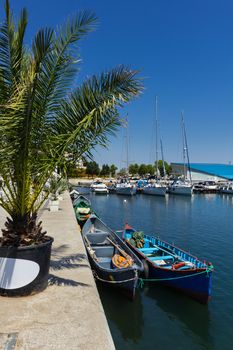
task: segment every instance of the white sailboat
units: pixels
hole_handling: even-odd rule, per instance
[[[156,178],[155,182],[152,182],[145,186],[144,185],[143,192],[145,194],[161,196],[165,196],[166,194],[167,187],[159,181],[158,176],[159,171],[158,166],[158,126],[157,107],[157,95],[155,101],[155,105],[156,125]],[[162,146],[162,142],[160,139],[161,144],[161,148],[162,158],[163,158],[163,151]],[[165,177],[165,172],[164,161],[163,159],[164,174]]]
[[[109,192],[108,188],[107,188],[106,184],[104,184],[101,180],[97,180],[95,181],[91,184],[90,188],[94,193],[99,194],[108,194]]]
[[[116,184],[116,193],[119,195],[135,195],[136,193],[136,189],[135,185],[128,182],[124,182]]]
[[[136,188],[135,184],[129,183],[131,182],[127,179],[122,179],[121,182],[117,183],[116,186],[116,194],[121,195],[135,195],[136,193]],[[126,167],[127,175],[129,175],[129,150],[128,131],[128,120],[126,117]]]
[[[193,192],[193,190],[192,186],[189,181],[180,180],[180,179],[176,181],[169,187],[169,193],[171,194],[182,195],[186,195],[191,196]]]
[[[184,195],[191,196],[193,192],[193,188],[191,174],[189,158],[187,141],[186,132],[184,121],[183,111],[181,114],[182,136],[183,142],[183,161],[184,169],[183,178],[176,181],[169,187],[169,193],[171,194]],[[189,178],[187,178],[187,173],[189,174]]]

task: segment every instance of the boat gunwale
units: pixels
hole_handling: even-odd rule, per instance
[[[156,239],[156,238],[172,247],[175,248],[181,252],[186,254],[190,257],[196,259],[198,263],[199,262],[206,265],[205,267],[199,267],[201,268],[196,267],[188,269],[182,270],[170,269],[164,266],[164,267],[159,266],[154,263],[154,262],[150,260],[148,256],[147,256],[136,247],[133,246],[128,240],[124,238],[124,239],[130,247],[132,250],[136,250],[139,255],[148,262],[154,267],[156,268],[164,271],[165,270],[169,272],[177,273],[181,273],[194,272],[194,273],[199,272],[203,272],[207,270],[209,266],[207,265],[214,266],[210,262],[206,264],[206,263],[195,256],[181,249],[176,246],[165,241],[155,236],[152,236],[146,235],[143,237],[152,237]],[[130,228],[135,232],[136,231],[134,228]],[[122,230],[124,236],[125,231],[126,230]],[[213,271],[212,269],[211,273]]]
[[[73,203],[73,207],[76,207],[77,205],[80,201],[80,199],[83,199],[84,202],[89,203],[87,204],[91,206],[91,202],[88,198],[83,195],[79,195],[74,201]]]
[[[207,266],[204,268],[191,268],[183,270],[173,269],[167,268],[166,266],[162,267],[158,265],[157,265],[152,261],[149,259],[150,258],[143,253],[138,250],[137,251],[142,257],[144,259],[150,264],[157,269],[164,270],[162,271],[166,270],[167,272],[178,273],[186,274],[188,272],[193,272],[194,275],[197,272],[205,272],[207,270],[208,266]],[[133,245],[132,245],[129,243],[128,243],[131,249],[133,249]],[[136,248],[134,247],[134,249],[138,249]],[[162,259],[162,256],[161,257]]]
[[[111,238],[115,239],[115,236],[119,239],[123,247],[122,248],[126,247],[126,252],[128,255],[132,254],[131,258],[132,257],[134,261],[134,265],[131,266],[126,268],[117,268],[111,269],[104,267],[101,266],[96,259],[93,258],[87,248],[87,251],[90,258],[101,270],[111,272],[116,272],[123,271],[121,272],[128,271],[138,271],[140,274],[143,270],[143,266],[141,261],[135,252],[130,249],[124,240],[123,240],[108,226],[98,217],[96,215],[92,214],[87,220],[85,224],[84,223],[84,227],[86,223],[94,217],[97,222],[99,221],[107,230]],[[82,233],[82,238],[87,234]],[[87,246],[83,238],[83,241],[86,248]],[[114,246],[110,244],[109,246]]]

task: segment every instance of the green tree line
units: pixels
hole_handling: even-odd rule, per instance
[[[144,176],[149,174],[152,175],[156,175],[156,162],[153,164],[140,164],[140,165],[136,163],[129,166],[129,173],[134,176],[135,175]],[[163,163],[161,159],[160,161],[159,159],[158,164],[159,175],[162,177],[165,175],[164,172]],[[164,163],[166,174],[169,175],[171,174],[171,166],[165,161]]]
[[[79,168],[71,167],[68,171],[68,177],[91,176],[91,177],[98,176],[114,177],[117,175],[123,176],[127,174],[127,170],[125,168],[121,169],[117,172],[118,169],[116,165],[112,164],[113,165],[103,164],[101,168],[98,163],[94,161],[88,161],[90,162],[84,161],[85,168]],[[129,166],[129,175],[134,176],[141,176],[152,175],[150,176],[156,175],[156,164],[140,164],[134,163]],[[158,164],[159,175],[162,177],[164,176],[163,162],[159,159]],[[164,163],[166,174],[169,175],[171,174],[171,166],[165,161]]]

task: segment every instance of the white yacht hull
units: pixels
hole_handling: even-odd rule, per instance
[[[135,195],[136,193],[136,188],[134,187],[117,187],[116,190],[116,194],[123,195]]]
[[[143,193],[146,194],[150,195],[165,196],[166,194],[166,187],[160,186],[162,187],[149,187],[145,186],[143,189]]]
[[[179,194],[185,196],[191,196],[193,192],[193,188],[191,187],[187,187],[183,186],[185,187],[179,186],[181,187],[175,187],[171,186],[169,189],[169,193],[172,194]]]
[[[109,192],[110,191],[106,188],[95,188],[93,191],[94,193],[99,194],[108,194]]]
[[[184,195],[191,196],[193,192],[193,188],[192,187],[184,186],[171,186],[169,189],[169,193],[171,194],[180,195]]]
[[[97,194],[108,194],[109,192],[108,188],[107,187],[104,183],[98,182],[100,183],[93,183],[90,188],[91,188],[92,191]]]
[[[225,194],[233,194],[233,189],[222,189],[221,188],[220,193]]]

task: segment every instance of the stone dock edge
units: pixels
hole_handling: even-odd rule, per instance
[[[43,227],[54,240],[52,251],[49,280],[49,285],[45,291],[32,296],[15,298],[0,297],[0,320],[1,324],[0,333],[0,350],[7,350],[78,350],[82,349],[89,350],[111,350],[115,348],[89,263],[78,225],[76,220],[69,193],[65,192],[60,203],[60,208],[58,212],[50,212],[46,206],[40,212],[40,219],[43,223]],[[7,214],[0,208],[0,226],[3,227]]]

